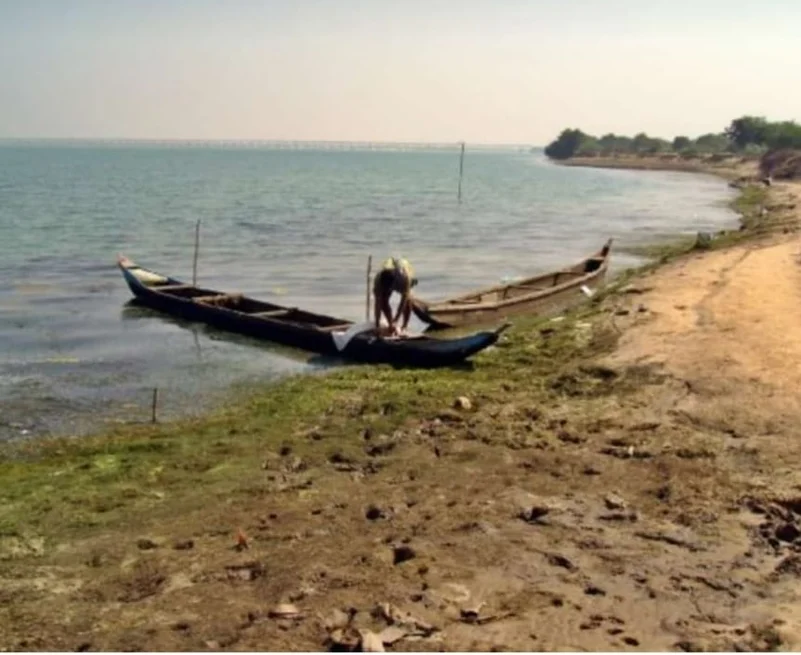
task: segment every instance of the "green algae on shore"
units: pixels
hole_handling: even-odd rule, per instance
[[[543,400],[553,393],[548,387],[549,380],[580,359],[610,348],[614,341],[608,330],[592,329],[587,340],[588,324],[600,311],[591,305],[576,310],[561,321],[529,319],[520,321],[496,347],[477,358],[474,370],[398,371],[386,367],[352,368],[312,377],[295,377],[251,392],[205,418],[152,425],[121,426],[108,433],[77,439],[60,438],[6,445],[0,473],[4,491],[0,514],[0,533],[9,534],[28,532],[61,538],[123,521],[130,524],[140,512],[151,517],[238,494],[266,493],[270,486],[262,464],[276,452],[290,452],[311,466],[337,460],[358,468],[366,463],[364,448],[366,435],[385,435],[448,415],[455,398],[466,396],[474,406],[494,402],[502,396],[516,393]]]

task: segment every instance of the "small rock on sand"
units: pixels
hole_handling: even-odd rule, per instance
[[[626,509],[627,505],[625,501],[619,496],[613,493],[605,494],[604,503],[607,509],[612,510],[622,510]]]
[[[384,652],[382,638],[378,635],[368,630],[360,630],[361,644],[361,648],[362,652]]]
[[[383,644],[387,645],[391,645],[405,637],[407,633],[405,630],[396,626],[387,626],[379,635],[380,638]]]
[[[326,641],[326,644],[331,651],[338,651],[351,652],[356,651],[361,642],[361,635],[352,628],[349,628],[333,630]]]
[[[300,616],[300,612],[295,605],[288,603],[279,604],[269,611],[268,616],[271,618],[296,618]]]
[[[365,512],[365,516],[367,520],[373,521],[377,520],[385,516],[384,512],[378,507],[374,505],[369,505]]]
[[[416,551],[408,545],[400,545],[393,548],[393,563],[397,565],[415,558],[417,555]]]
[[[557,437],[561,442],[565,443],[580,444],[585,442],[586,438],[583,437],[570,432],[566,430],[562,430],[557,433]]]
[[[472,403],[468,397],[464,396],[461,396],[456,398],[454,402],[454,407],[461,410],[468,411],[472,409]]]
[[[350,614],[340,609],[334,609],[330,616],[325,620],[324,625],[327,630],[332,631],[339,629],[342,629],[349,625],[353,617],[353,613]]]
[[[186,540],[181,540],[176,542],[173,547],[176,550],[190,550],[194,548],[194,542],[191,538]]]
[[[508,497],[514,509],[514,516],[529,522],[534,522],[548,515],[552,515],[557,514],[564,510],[564,504],[559,498],[548,496],[542,496],[524,491],[519,489],[513,489],[508,492]]]
[[[547,555],[547,560],[551,565],[556,566],[570,570],[574,570],[578,567],[566,557],[560,554],[556,553],[552,553]]]
[[[643,294],[653,290],[653,287],[643,287],[630,284],[620,289],[620,293],[625,294]]]
[[[149,550],[157,548],[158,546],[154,540],[147,538],[139,538],[136,543],[137,547],[141,550]]]

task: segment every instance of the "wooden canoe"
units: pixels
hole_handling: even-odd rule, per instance
[[[521,314],[538,315],[561,311],[587,297],[587,291],[591,292],[602,285],[608,268],[613,240],[610,238],[600,250],[570,268],[550,272],[508,284],[490,287],[450,299],[431,303],[413,298],[413,311],[420,320],[428,324],[428,331],[482,324],[504,320],[512,316]]]
[[[138,303],[186,320],[208,324],[217,328],[325,355],[330,355],[364,363],[384,363],[402,366],[435,367],[456,365],[494,344],[508,324],[494,330],[479,332],[459,338],[439,339],[423,335],[404,338],[381,337],[373,330],[358,332],[343,344],[343,335],[357,324],[346,320],[256,300],[240,294],[228,294],[208,288],[198,287],[138,266],[128,258],[119,255],[118,265],[126,282]]]

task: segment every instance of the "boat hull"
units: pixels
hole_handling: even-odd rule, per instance
[[[595,254],[569,269],[549,273],[506,285],[491,287],[445,301],[430,303],[417,299],[413,300],[413,311],[417,317],[428,325],[428,331],[483,325],[509,320],[521,316],[552,315],[582,302],[604,285],[609,263],[611,244],[611,238],[604,247]]]
[[[338,348],[331,328],[337,328],[340,333],[352,326],[352,322],[261,302],[242,296],[238,297],[233,307],[206,303],[204,299],[227,298],[227,294],[208,289],[202,289],[139,267],[122,257],[119,265],[125,280],[138,303],[164,313],[192,322],[202,323],[223,330],[312,352],[362,363],[385,364],[426,368],[457,365],[496,343],[505,326],[495,330],[480,332],[457,339],[438,339],[424,336],[405,339],[383,338],[372,332],[359,334],[351,339],[343,349]],[[284,313],[293,320],[282,320],[252,315],[235,307],[250,307],[268,310],[261,313]],[[181,287],[180,292],[159,291],[159,287],[166,289]]]

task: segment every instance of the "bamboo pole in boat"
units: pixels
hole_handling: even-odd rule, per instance
[[[372,255],[368,255],[368,259],[366,275],[366,316],[365,320],[368,321],[370,320],[370,283],[372,263]]]
[[[193,276],[192,280],[193,286],[196,286],[197,278],[197,267],[199,246],[200,220],[196,221],[195,240],[194,250],[193,265]]]
[[[461,203],[462,189],[463,165],[464,156],[465,148],[465,142],[461,142],[461,147],[459,167],[458,194],[458,202]]]

